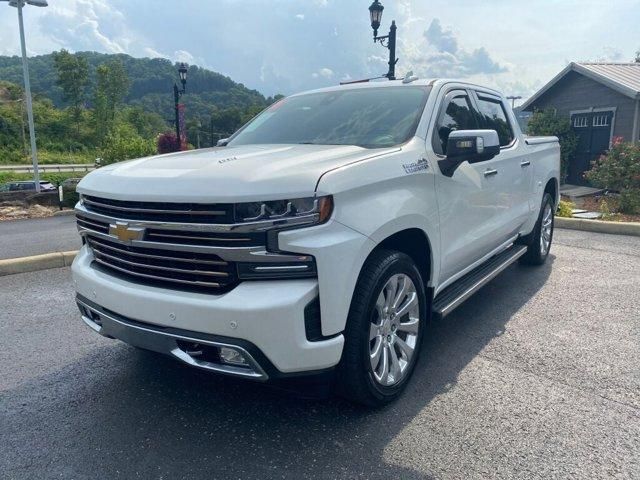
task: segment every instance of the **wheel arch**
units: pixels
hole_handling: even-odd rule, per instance
[[[554,206],[557,207],[559,203],[559,188],[558,181],[556,178],[552,178],[547,181],[542,194],[547,193],[551,195],[554,202]]]
[[[416,264],[422,276],[425,287],[431,282],[433,274],[433,260],[431,243],[427,235],[423,230],[414,227],[401,230],[389,235],[385,239],[378,243],[370,255],[377,250],[383,249],[399,251],[408,255]]]

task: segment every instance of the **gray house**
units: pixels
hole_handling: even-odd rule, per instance
[[[575,184],[584,184],[583,172],[589,170],[591,161],[610,148],[613,138],[622,137],[625,141],[640,142],[640,63],[571,63],[540,90],[525,102],[521,107],[523,111],[531,111],[553,108],[557,113],[570,119],[572,127],[578,136],[579,143],[575,158],[569,168],[567,182]]]

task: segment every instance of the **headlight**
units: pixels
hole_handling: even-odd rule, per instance
[[[330,218],[333,208],[333,200],[331,196],[324,196],[322,197],[313,197],[284,200],[261,202],[240,203],[235,205],[235,218],[237,222],[243,222],[274,221],[278,223],[287,224],[287,223],[298,224],[298,220],[310,220],[307,222],[300,222],[306,224],[318,224],[326,222]],[[282,219],[284,222],[277,222]]]

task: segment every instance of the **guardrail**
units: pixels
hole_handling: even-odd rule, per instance
[[[88,172],[95,169],[95,164],[59,164],[39,165],[39,171],[44,173],[49,172]],[[16,173],[33,173],[33,165],[0,165],[0,172],[4,171],[8,171]]]

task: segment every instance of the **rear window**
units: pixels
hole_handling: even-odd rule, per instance
[[[501,100],[485,97],[478,95],[478,104],[480,116],[480,124],[482,129],[489,129],[497,131],[501,146],[506,146],[511,144],[514,139],[514,134]]]

